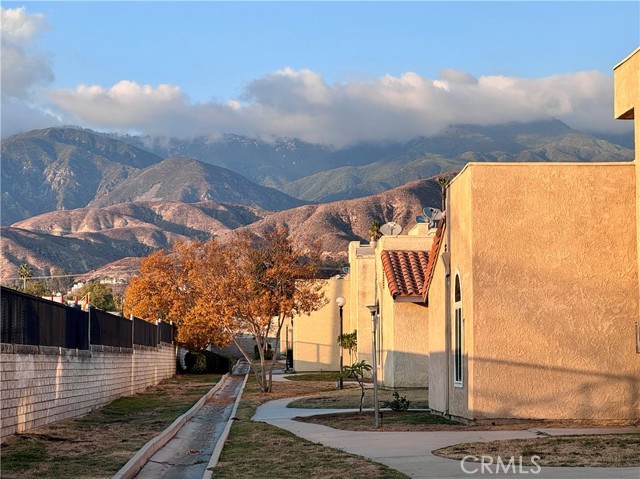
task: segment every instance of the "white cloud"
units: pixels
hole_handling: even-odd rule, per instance
[[[39,34],[47,29],[43,14],[28,14],[24,7],[15,9],[0,9],[1,15],[1,64],[2,94],[3,98],[12,97],[24,99],[29,97],[34,87],[50,83],[53,79],[53,74],[47,57],[44,53],[33,50],[32,45]]]
[[[81,124],[95,128],[132,129],[159,136],[215,135],[221,132],[230,132],[266,138],[273,136],[297,137],[309,141],[343,145],[362,140],[408,139],[415,136],[434,134],[449,125],[458,123],[493,124],[515,121],[525,121],[556,117],[576,128],[598,131],[617,131],[622,125],[612,119],[612,78],[598,72],[584,72],[533,79],[498,76],[484,76],[476,78],[465,72],[445,69],[440,78],[433,80],[409,71],[400,76],[388,75],[368,81],[327,84],[318,73],[307,70],[296,71],[286,68],[250,82],[241,98],[224,103],[191,103],[178,86],[162,85],[154,87],[124,80],[109,88],[82,85],[73,90],[58,90],[51,96],[56,105]]]
[[[495,124],[513,121],[526,121],[556,117],[575,128],[596,131],[627,131],[631,124],[612,120],[613,84],[611,76],[596,72],[581,72],[534,79],[500,76],[475,76],[463,71],[445,68],[437,79],[430,79],[409,71],[398,76],[388,75],[368,80],[327,83],[319,72],[284,68],[249,82],[240,96],[225,102],[192,102],[178,84],[142,85],[134,81],[123,80],[113,85],[80,85],[72,89],[45,90],[54,77],[46,55],[36,47],[37,37],[48,28],[42,14],[30,14],[23,8],[2,10],[2,136],[28,129],[67,123],[103,130],[138,132],[156,136],[186,137],[200,135],[216,137],[223,133],[234,133],[265,138],[278,137],[296,137],[309,141],[339,146],[364,140],[405,140],[416,136],[436,133],[452,123]]]

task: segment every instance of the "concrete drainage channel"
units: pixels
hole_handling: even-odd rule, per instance
[[[231,374],[227,374],[187,412],[175,420],[170,426],[140,449],[111,479],[158,479],[163,478],[208,479],[212,478],[212,470],[217,463],[231,426],[248,377],[248,363],[240,359],[234,367]]]

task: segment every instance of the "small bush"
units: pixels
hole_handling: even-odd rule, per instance
[[[189,351],[185,356],[185,364],[188,373],[195,374],[201,374],[210,373],[223,374],[230,371],[230,362],[228,358],[207,350],[201,350],[199,351]]]
[[[207,372],[207,361],[206,357],[203,353],[203,351],[188,351],[185,356],[185,362],[186,368],[188,373],[195,374],[203,374]]]
[[[267,343],[267,349],[265,352],[265,360],[269,360],[273,359],[273,350],[270,344]],[[256,360],[260,359],[259,349],[257,344],[255,345],[254,346],[254,350],[253,359],[257,359]]]
[[[408,410],[410,405],[410,401],[406,399],[406,395],[401,397],[397,391],[393,393],[394,400],[390,401],[385,401],[383,405],[390,408],[394,411],[404,411]]]

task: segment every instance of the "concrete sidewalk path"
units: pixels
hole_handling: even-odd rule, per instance
[[[297,398],[280,399],[260,405],[252,419],[270,424],[289,431],[307,440],[365,457],[388,466],[416,479],[438,479],[484,477],[503,479],[523,476],[538,479],[640,479],[640,468],[593,468],[543,467],[537,474],[535,465],[524,462],[520,473],[516,460],[515,474],[511,468],[507,474],[502,471],[480,470],[480,465],[469,462],[463,464],[467,471],[478,470],[474,473],[465,472],[460,461],[447,459],[433,455],[431,451],[458,443],[539,437],[535,431],[525,430],[513,431],[391,432],[366,432],[338,430],[320,425],[293,421],[292,417],[344,412],[353,410],[286,408],[287,404]],[[550,435],[565,434],[595,434],[605,432],[601,429],[561,430],[541,430]],[[640,428],[626,428],[607,431],[624,432],[640,432]],[[510,458],[503,458],[506,462]]]

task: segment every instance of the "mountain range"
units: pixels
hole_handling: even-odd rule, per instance
[[[240,228],[259,234],[279,223],[288,227],[293,240],[302,245],[318,245],[327,258],[343,260],[349,240],[365,240],[372,221],[394,221],[409,229],[424,206],[440,206],[440,188],[434,176],[459,171],[468,161],[632,161],[632,149],[573,129],[555,119],[546,122],[516,123],[487,127],[456,125],[437,136],[414,139],[404,143],[360,144],[338,150],[293,139],[282,139],[269,142],[231,134],[215,139],[197,138],[190,140],[166,139],[162,141],[139,137],[102,134],[79,128],[53,128],[22,133],[2,141],[2,255],[0,259],[3,279],[15,276],[16,267],[25,261],[45,273],[55,267],[79,273],[101,268],[102,273],[135,269],[138,259],[159,248],[165,248],[178,239],[207,239]],[[625,135],[619,143],[631,145]]]

